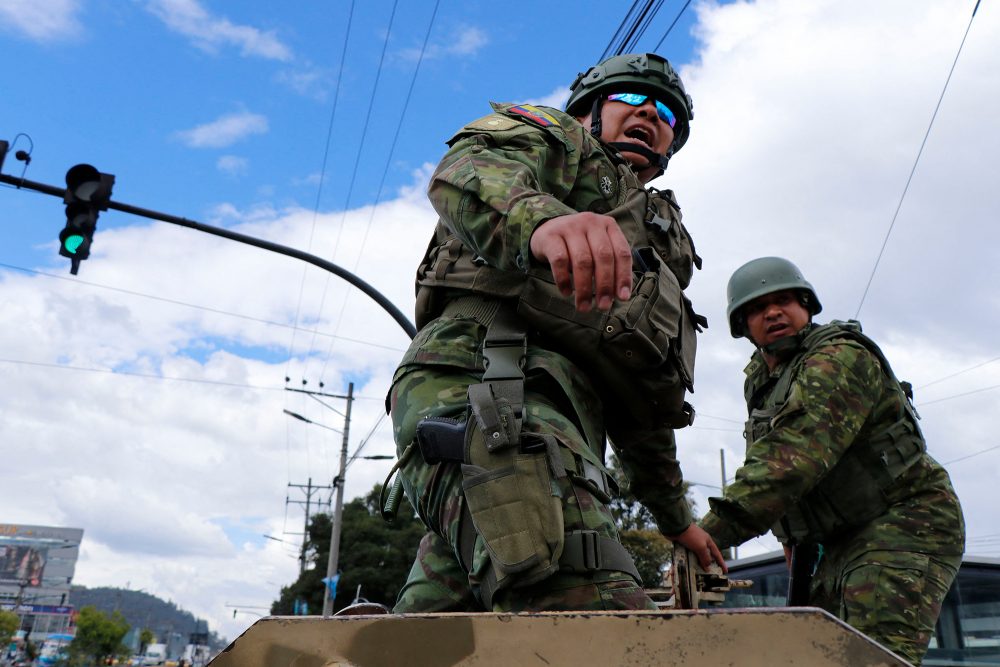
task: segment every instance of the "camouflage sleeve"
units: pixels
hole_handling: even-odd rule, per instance
[[[835,341],[809,354],[793,383],[789,398],[772,420],[772,430],[749,446],[745,462],[737,472],[735,482],[727,488],[723,498],[710,498],[711,511],[701,520],[701,525],[713,538],[720,548],[737,545],[751,538],[765,533],[830,470],[853,442],[881,395],[881,370],[876,359],[859,344],[846,341]]]
[[[676,456],[676,443],[673,430],[667,428],[634,430],[616,429],[609,423],[608,428],[611,442],[628,443],[623,447],[615,447],[615,451],[627,477],[632,491],[638,499],[652,514],[661,533],[668,536],[679,534],[692,523],[692,514],[685,496],[682,472]]]
[[[430,201],[450,231],[494,267],[506,270],[527,270],[530,256],[529,243],[531,234],[538,225],[551,218],[576,212],[561,201],[572,191],[577,165],[564,146],[540,129],[525,127],[523,131],[504,137],[501,144],[488,134],[477,134],[461,138],[445,156],[432,177],[428,193]]]

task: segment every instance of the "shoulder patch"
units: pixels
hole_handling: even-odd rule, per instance
[[[511,129],[521,124],[519,121],[507,117],[499,113],[495,113],[476,120],[462,128],[459,133],[471,130],[480,132],[484,131],[488,132],[493,131],[503,131]]]
[[[508,113],[514,113],[522,116],[542,127],[548,127],[554,125],[560,125],[556,118],[544,111],[531,105],[523,104],[510,107],[507,110]]]

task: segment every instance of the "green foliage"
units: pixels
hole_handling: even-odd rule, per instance
[[[643,583],[644,587],[652,588],[661,587],[663,573],[671,558],[672,543],[657,530],[627,530],[620,533],[622,543],[632,556]]]
[[[612,454],[609,469],[619,485],[622,492],[609,503],[609,508],[618,526],[622,543],[633,557],[645,587],[660,587],[662,573],[670,563],[672,544],[659,531],[651,512],[642,505],[632,491],[616,457]],[[694,500],[690,496],[690,484],[684,482],[685,493],[693,511],[695,506]]]
[[[0,647],[6,647],[20,626],[20,617],[15,613],[11,611],[0,610]]]
[[[110,616],[92,606],[86,606],[79,610],[76,622],[77,630],[75,638],[68,647],[68,665],[79,665],[104,664],[108,659],[127,655],[129,651],[122,642],[130,627],[120,612],[113,612]]]
[[[425,530],[421,522],[410,512],[408,504],[403,504],[395,522],[388,525],[381,517],[379,503],[380,486],[376,485],[365,497],[352,500],[344,505],[339,558],[340,579],[334,604],[335,611],[352,603],[360,584],[360,596],[371,602],[378,602],[391,607],[406,578],[419,542]],[[295,599],[307,601],[309,615],[322,614],[323,586],[322,580],[326,575],[331,535],[331,517],[325,513],[311,517],[306,546],[310,567],[294,583],[282,589],[280,598],[272,604],[271,613],[277,615],[293,615]]]
[[[140,645],[139,652],[140,654],[145,652],[146,647],[155,642],[155,635],[151,629],[147,628],[143,628],[140,632],[139,641]]]
[[[133,627],[150,629],[155,636],[165,637],[172,632],[179,632],[185,635],[201,631],[208,632],[206,621],[197,619],[193,614],[178,607],[176,603],[162,599],[147,592],[114,587],[100,587],[90,588],[74,585],[71,590],[70,597],[78,608],[92,606],[109,614],[114,611],[120,611],[128,623]],[[228,646],[228,640],[214,632],[209,632],[209,644],[216,652]]]

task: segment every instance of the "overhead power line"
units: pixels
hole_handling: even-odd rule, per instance
[[[964,369],[916,387],[914,387],[914,390],[919,390],[955,377],[959,375],[963,374],[1000,360],[1000,357],[996,357]]]
[[[395,17],[398,4],[398,0],[394,0],[384,41],[367,110],[350,179],[336,239],[330,256],[336,257],[340,241],[345,228],[347,215],[355,185],[361,158],[368,133],[373,109],[384,65],[385,56]],[[318,312],[322,314],[331,280],[329,276],[325,279]],[[314,348],[315,337],[310,342],[309,350],[310,356]]]
[[[337,106],[341,84],[343,80],[343,70],[351,29],[355,4],[352,0],[350,7],[341,56],[337,80],[324,149],[316,199],[314,206],[308,248],[311,252],[314,237],[318,214],[325,177]],[[294,322],[298,326],[301,309],[307,271],[307,267],[303,269]],[[289,346],[289,365],[286,365],[286,376],[288,374],[295,342],[294,330]]]
[[[70,371],[100,373],[110,375],[133,377],[145,379],[224,386],[228,387],[261,391],[285,391],[286,387],[280,386],[274,387],[231,382],[201,378],[190,378],[160,375],[130,371],[74,366],[70,365],[5,358],[0,357],[0,363],[4,363],[44,368],[49,368]],[[354,400],[363,400],[384,402],[384,397],[370,396],[354,396]]]
[[[975,17],[979,4],[979,0],[977,0],[964,35],[962,39],[937,102],[929,124],[924,136],[887,231],[855,314],[853,319],[858,319],[861,310],[872,283],[879,264],[882,257],[911,183],[918,164],[942,102]]]
[[[687,0],[670,25],[653,50],[654,52],[658,52],[660,47],[669,35],[691,3],[691,0]]]
[[[1000,388],[1000,384],[977,389],[953,395],[918,403],[915,405],[919,408],[932,404],[946,401],[992,390]]]
[[[996,445],[973,453],[971,454],[943,462],[943,465],[948,465],[969,459],[980,455],[988,452],[1000,449],[1000,445]]]
[[[649,22],[662,4],[662,0],[647,0],[646,4],[633,24],[617,50],[616,55],[630,52],[641,37],[647,27]]]
[[[639,11],[640,0],[634,0],[632,5],[618,27],[602,53],[598,61],[603,61],[612,53],[621,53],[618,50],[619,45],[624,41],[623,35],[629,30],[629,26],[633,25],[637,22],[634,17]]]
[[[129,295],[227,316],[277,327],[292,329],[325,337],[338,338],[342,340],[368,346],[380,348],[396,352],[403,352],[403,348],[375,343],[370,341],[341,336],[313,329],[309,329],[286,323],[269,320],[212,307],[195,304],[188,302],[117,287],[59,275],[0,262],[0,267],[57,280],[65,281]]]
[[[405,98],[382,172],[375,199],[371,206],[360,249],[353,268],[356,272],[366,248],[367,242],[377,208],[382,199],[388,172],[393,159],[403,123],[406,118],[413,91],[417,80],[441,0],[437,0],[434,6]],[[344,314],[349,296],[349,292],[342,302],[340,313],[335,321],[335,331],[339,332],[339,328],[344,319]],[[325,376],[327,366],[332,354],[333,339],[331,339],[320,376]]]

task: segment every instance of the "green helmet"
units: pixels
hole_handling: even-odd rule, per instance
[[[727,318],[729,322],[731,334],[735,339],[746,335],[745,320],[740,312],[743,306],[761,296],[779,291],[791,289],[798,290],[808,293],[808,299],[803,302],[811,316],[820,312],[822,307],[811,284],[804,278],[801,271],[789,260],[777,257],[763,257],[748,262],[735,271],[728,282],[727,291]]]
[[[677,119],[674,129],[674,140],[668,155],[680,149],[688,140],[690,123],[693,116],[693,102],[686,93],[682,81],[667,60],[653,53],[613,56],[579,74],[571,86],[571,92],[565,111],[573,116],[586,116],[596,96],[622,92],[634,92],[651,96],[669,107]]]

